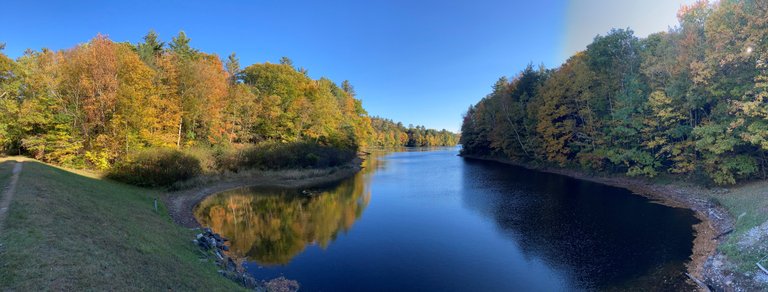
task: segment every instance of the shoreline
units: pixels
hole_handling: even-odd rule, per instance
[[[246,172],[229,177],[225,177],[211,182],[203,182],[199,185],[174,191],[165,192],[161,197],[173,221],[178,225],[189,228],[201,227],[199,223],[194,216],[194,208],[208,196],[228,190],[247,187],[265,187],[298,188],[308,187],[341,181],[358,173],[362,168],[361,163],[363,159],[358,157],[344,165],[336,167],[323,169],[314,169],[271,171],[258,171]]]
[[[656,203],[672,207],[690,209],[701,222],[692,226],[695,234],[690,262],[686,264],[687,272],[696,279],[692,281],[703,290],[708,291],[711,286],[721,290],[728,286],[720,271],[716,271],[710,267],[718,254],[717,249],[722,242],[724,234],[733,230],[734,220],[730,214],[722,207],[713,203],[703,195],[701,188],[695,187],[657,184],[644,179],[619,176],[594,175],[570,169],[550,167],[534,167],[506,159],[471,155],[460,155],[461,158],[495,162],[525,168],[531,170],[567,176],[578,179],[627,189],[636,194],[646,197]],[[703,287],[696,281],[703,281],[708,287]]]
[[[714,262],[723,261],[723,255],[716,250],[724,240],[726,234],[733,230],[735,220],[723,207],[713,203],[704,194],[704,188],[694,186],[656,183],[647,179],[627,177],[622,175],[591,174],[577,170],[553,167],[536,167],[501,158],[488,157],[472,155],[458,155],[463,158],[500,163],[537,171],[561,175],[629,190],[633,193],[648,198],[653,202],[667,206],[692,210],[696,218],[702,221],[692,226],[695,233],[690,261],[685,266],[690,282],[705,291],[713,288],[717,291],[734,289],[734,284],[726,274],[734,272],[712,267]],[[246,172],[230,176],[214,177],[201,177],[213,180],[208,182],[203,181],[194,186],[180,190],[165,192],[161,197],[167,208],[168,213],[176,224],[189,228],[202,227],[194,216],[194,208],[208,196],[232,189],[247,187],[303,188],[341,181],[358,173],[362,168],[362,159],[358,157],[345,165],[326,169],[317,169]]]

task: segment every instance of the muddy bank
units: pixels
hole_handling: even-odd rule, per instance
[[[661,204],[673,207],[687,208],[693,210],[696,216],[701,222],[693,226],[695,231],[694,245],[690,262],[687,266],[687,273],[715,290],[738,291],[742,290],[734,282],[733,272],[721,270],[713,267],[713,263],[723,260],[724,256],[717,252],[718,245],[723,241],[726,234],[733,229],[734,220],[726,210],[720,206],[711,202],[705,195],[706,190],[700,187],[675,185],[663,185],[654,183],[648,180],[617,175],[608,176],[583,173],[577,170],[548,167],[533,167],[506,159],[485,157],[470,155],[463,155],[464,158],[499,162],[538,171],[548,172],[627,189]]]
[[[347,164],[339,167],[324,169],[291,170],[281,171],[257,171],[215,178],[208,181],[195,182],[197,186],[186,187],[182,190],[169,192],[162,197],[171,217],[177,224],[187,227],[200,227],[193,214],[193,210],[196,205],[208,196],[217,193],[232,189],[244,187],[269,187],[302,188],[336,182],[351,177],[361,170],[362,159],[357,158]]]

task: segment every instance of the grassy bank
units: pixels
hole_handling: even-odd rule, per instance
[[[761,273],[754,264],[762,258],[768,255],[768,208],[768,181],[758,181],[741,185],[725,190],[711,190],[706,193],[707,196],[721,205],[727,210],[735,221],[733,231],[720,246],[719,250],[727,256],[735,264],[738,271],[746,274]],[[764,260],[763,267],[768,264]],[[761,231],[760,226],[764,226]]]
[[[4,161],[0,160],[0,195],[4,189],[4,188],[8,183],[12,175],[12,169],[14,165],[14,161]]]
[[[194,232],[173,224],[162,204],[158,213],[153,210],[153,199],[161,193],[77,174],[35,161],[26,161],[19,179],[17,189],[0,237],[0,287],[11,290],[24,291],[57,290],[112,290],[117,289],[190,291],[195,290],[220,290],[235,291],[241,288],[236,284],[218,275],[214,264],[200,260],[200,254],[190,241]],[[0,183],[7,181],[13,163],[3,162],[0,166]]]

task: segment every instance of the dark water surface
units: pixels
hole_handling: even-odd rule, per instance
[[[299,281],[303,291],[551,291],[574,290],[692,290],[683,273],[692,250],[693,224],[699,223],[692,211],[655,204],[626,190],[552,174],[542,173],[496,163],[468,160],[456,156],[457,147],[423,151],[417,150],[375,155],[366,162],[366,169],[354,177],[335,185],[315,189],[310,197],[297,190],[238,189],[211,196],[195,209],[198,220],[231,239],[232,251],[248,258],[247,268],[255,277],[264,279],[282,276]]]

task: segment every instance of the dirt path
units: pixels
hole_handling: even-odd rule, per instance
[[[12,176],[8,185],[2,193],[2,196],[0,196],[0,229],[1,231],[5,219],[7,215],[8,210],[16,188],[17,182],[23,166],[23,162],[16,162],[12,171]]]

